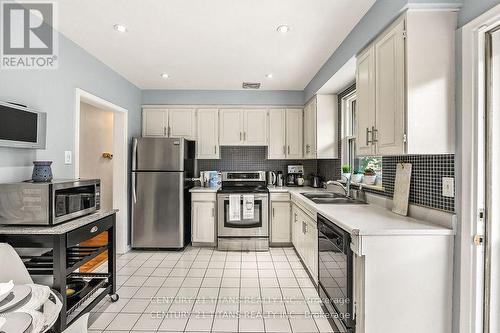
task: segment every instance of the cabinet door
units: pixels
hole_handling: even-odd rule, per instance
[[[374,47],[372,45],[357,57],[356,82],[356,120],[357,124],[356,139],[356,155],[372,155],[374,152],[371,133],[372,129],[375,125],[375,70]]]
[[[303,125],[303,109],[286,109],[286,157],[289,159],[302,159]]]
[[[243,122],[242,111],[239,109],[222,109],[219,113],[219,145],[241,145],[243,142],[243,133],[242,126]]]
[[[375,94],[376,108],[375,124],[376,131],[373,135],[376,141],[376,154],[385,155],[404,154],[404,135],[405,131],[404,120],[405,109],[404,94],[404,21],[402,21],[392,29],[388,31],[384,37],[375,43]]]
[[[305,159],[316,159],[316,121],[317,101],[315,96],[310,102],[307,107],[304,111],[304,135],[305,139],[304,154]]]
[[[215,243],[215,202],[198,202],[194,201],[192,204],[192,242]]]
[[[180,138],[195,139],[195,109],[169,109],[168,116],[168,130],[167,130],[169,137],[174,138]]]
[[[218,109],[197,109],[197,140],[196,144],[197,156],[198,159],[219,159],[220,157],[218,142],[218,130],[219,125],[218,123]]]
[[[298,249],[298,244],[299,226],[298,228],[299,222],[299,218],[298,207],[294,204],[292,204],[291,218],[292,224],[292,243],[295,248]]]
[[[269,109],[268,128],[268,135],[269,139],[268,150],[268,159],[282,159],[286,158],[286,134],[287,132],[285,128],[286,124],[286,113],[285,109]]]
[[[142,117],[143,119],[143,129],[142,134],[146,137],[167,137],[168,110],[162,109],[143,109]]]
[[[309,259],[311,272],[310,272],[314,280],[317,284],[318,278],[318,244],[317,225],[315,221],[311,219],[308,223],[308,227],[307,231],[308,239]]]
[[[243,140],[246,145],[267,145],[267,109],[251,109],[249,110],[244,110],[244,123]]]
[[[290,207],[290,202],[271,202],[271,243],[291,243],[291,230]]]

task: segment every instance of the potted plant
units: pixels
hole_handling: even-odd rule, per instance
[[[361,183],[363,178],[363,171],[362,169],[359,169],[355,170],[353,175],[352,178],[352,182],[357,183]]]
[[[342,175],[342,180],[346,180],[350,179],[351,173],[351,166],[347,164],[343,165],[342,166],[342,172],[341,177]]]
[[[364,170],[363,182],[366,184],[371,185],[375,184],[376,180],[377,177],[375,171],[371,168],[369,167]]]

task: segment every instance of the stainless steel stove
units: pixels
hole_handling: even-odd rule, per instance
[[[243,172],[222,172],[222,186],[218,191],[217,195],[218,217],[218,250],[244,251],[267,251],[269,247],[269,191],[266,184],[265,171],[247,171]],[[231,207],[231,199],[234,204],[239,201],[239,208],[235,207]],[[237,212],[239,209],[239,217]]]

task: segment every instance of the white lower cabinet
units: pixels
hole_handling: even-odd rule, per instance
[[[295,204],[292,204],[292,241],[294,246],[303,262],[316,283],[318,282],[318,258],[317,235],[317,224],[316,219],[314,219],[307,213]]]
[[[291,218],[290,220],[291,212],[289,198],[289,194],[287,193],[285,194],[271,194],[271,210],[270,214],[271,220],[271,230],[270,241],[271,245],[287,245],[291,243]]]
[[[216,197],[215,193],[193,193],[192,200],[192,221],[191,240],[194,245],[215,245],[216,239],[215,233],[216,227]]]

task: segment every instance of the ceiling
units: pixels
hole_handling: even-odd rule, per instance
[[[262,90],[303,90],[325,62],[376,0],[58,0],[58,30],[141,89],[186,89],[239,90],[243,81],[262,82]],[[112,28],[115,23],[127,26],[127,32],[119,33]],[[280,33],[275,30],[281,25],[290,26],[289,33]],[[160,73],[169,73],[170,79],[161,78]],[[273,78],[265,77],[272,72]]]

